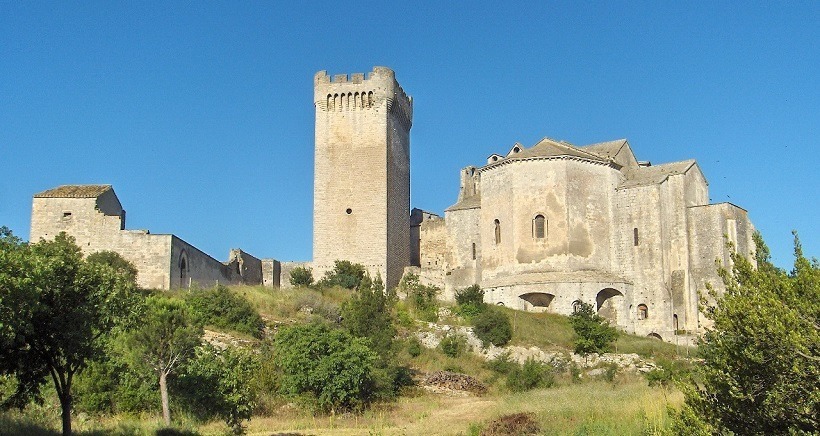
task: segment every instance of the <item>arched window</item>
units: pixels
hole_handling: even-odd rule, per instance
[[[495,244],[497,245],[501,243],[501,233],[500,222],[497,218],[494,221],[494,232]]]
[[[582,303],[578,300],[574,300],[572,304],[572,311],[573,313],[577,313],[580,309],[580,304]]]
[[[544,239],[546,236],[546,220],[544,216],[539,214],[534,217],[533,222],[533,237],[536,239]]]
[[[648,309],[646,305],[644,304],[639,304],[637,308],[637,316],[638,320],[644,320],[648,318]]]
[[[179,288],[185,288],[189,286],[188,272],[189,266],[188,268],[187,253],[183,250],[179,258],[179,263],[178,263],[180,271],[180,281]]]

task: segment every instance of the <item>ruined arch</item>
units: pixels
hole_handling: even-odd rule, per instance
[[[661,336],[657,333],[653,332],[651,333],[650,333],[646,336],[649,338],[660,340],[662,341],[663,340]]]
[[[542,311],[547,309],[552,302],[555,296],[552,294],[541,292],[532,292],[519,295],[519,298],[523,300],[532,305],[533,309]]]
[[[596,309],[599,315],[617,324],[618,310],[623,302],[624,294],[614,288],[605,288],[596,295]]]

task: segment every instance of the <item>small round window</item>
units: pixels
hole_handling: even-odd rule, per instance
[[[347,208],[346,210],[346,214],[348,214],[348,215],[352,213],[352,209],[351,208]]]

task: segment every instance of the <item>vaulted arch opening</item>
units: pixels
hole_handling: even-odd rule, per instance
[[[596,309],[598,314],[614,323],[617,323],[618,311],[623,302],[624,295],[619,291],[612,288],[606,288],[599,292],[596,297]]]
[[[535,311],[544,311],[548,309],[552,302],[555,296],[552,294],[540,292],[532,292],[530,293],[526,293],[518,296],[527,303],[529,304],[524,306],[527,310],[531,309]]]

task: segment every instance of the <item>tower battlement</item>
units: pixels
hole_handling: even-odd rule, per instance
[[[362,73],[328,75],[326,70],[318,71],[314,77],[314,103],[317,109],[323,111],[350,111],[371,109],[386,103],[387,109],[409,128],[412,122],[412,97],[408,96],[395,79],[395,73],[388,67],[374,67],[372,71],[366,74]]]

